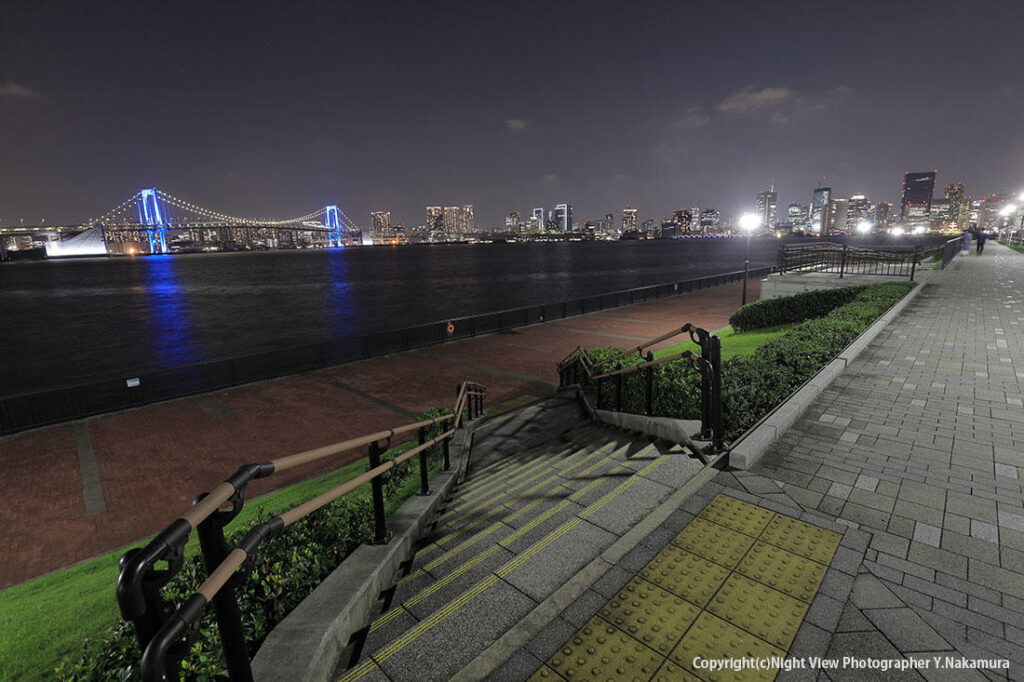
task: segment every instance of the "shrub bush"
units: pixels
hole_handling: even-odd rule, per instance
[[[738,332],[793,323],[824,316],[833,310],[855,299],[866,287],[861,286],[815,290],[778,298],[757,301],[739,308],[729,319],[730,325]]]
[[[367,498],[343,497],[329,504],[261,544],[254,563],[237,595],[250,656],[254,655],[271,630],[314,589],[357,547],[374,531],[372,505]],[[78,657],[64,661],[55,670],[56,679],[80,681],[139,680],[140,654],[133,625],[121,620],[108,629],[102,637],[84,640],[82,653]],[[212,608],[207,608],[198,638],[182,661],[181,676],[188,680],[227,679],[227,672]],[[167,612],[173,612],[190,596],[207,575],[200,555],[186,559],[180,572],[168,582],[162,594]],[[386,503],[396,506],[402,501],[398,496],[405,482],[420,475],[414,456],[394,469],[384,488]],[[417,421],[451,413],[450,409],[433,408],[417,414]],[[450,424],[446,423],[428,428],[427,440],[440,435]],[[236,546],[246,533],[240,530],[228,538],[228,547]],[[443,446],[439,444],[428,451],[432,460],[439,461]],[[269,520],[269,514],[255,520],[254,525]]]
[[[891,282],[882,284],[831,290],[837,298],[850,297],[846,303],[814,319],[806,320],[779,337],[757,348],[752,354],[730,358],[722,363],[722,390],[724,439],[733,440],[757,422],[836,356],[877,318],[913,288],[914,284],[907,282]],[[700,419],[700,379],[698,371],[685,359],[654,366],[653,415],[687,419]],[[637,413],[643,412],[644,387],[642,371],[623,377],[623,411]],[[614,404],[615,381],[607,381],[604,390],[605,406]],[[623,351],[613,348],[591,350],[592,357],[609,357]],[[635,355],[624,358],[623,367],[638,364],[642,361]],[[819,312],[821,308],[816,304],[809,308]],[[786,304],[787,315],[792,304]],[[768,326],[780,323],[775,319]]]

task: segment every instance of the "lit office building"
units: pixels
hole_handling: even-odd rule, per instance
[[[438,230],[443,232],[445,228],[444,219],[444,213],[442,207],[438,206],[428,206],[426,209],[426,227],[428,231]]]
[[[627,206],[622,210],[622,231],[625,232],[638,230],[639,225],[638,220],[638,210]]]
[[[371,213],[371,229],[374,234],[385,237],[390,235],[391,231],[391,215],[389,211],[375,211]]]
[[[830,232],[832,225],[832,189],[829,187],[818,187],[813,192],[811,206],[811,231],[817,233],[826,234]]]
[[[777,192],[773,188],[763,191],[757,195],[756,210],[760,223],[760,229],[764,230],[773,228],[776,221],[777,199]]]
[[[934,193],[935,180],[937,171],[929,172],[906,173],[902,189],[900,218],[904,221],[917,222],[926,222],[929,216]]]
[[[533,208],[531,215],[529,229],[532,232],[542,232],[546,229],[545,220],[545,208]]]
[[[717,209],[709,208],[704,209],[694,209],[693,213],[700,216],[700,230],[702,234],[719,231],[721,226],[721,217],[720,213]]]
[[[862,223],[873,223],[873,214],[870,199],[861,193],[850,197],[847,212],[847,231],[852,232],[857,231]]]
[[[969,210],[969,204],[964,184],[961,182],[946,184],[945,191],[945,198],[949,200],[948,220],[946,225],[962,230],[966,230],[968,222]]]
[[[806,206],[797,202],[791,202],[788,207],[787,212],[787,218],[793,230],[804,230],[807,220],[808,210]]]
[[[505,225],[507,233],[519,233],[521,226],[521,217],[518,211],[507,214]]]
[[[889,228],[892,215],[892,203],[882,201],[875,206],[874,217],[874,222],[876,230],[888,230]]]
[[[476,227],[474,207],[473,205],[463,205],[461,209],[461,225],[463,234],[475,231]]]
[[[849,204],[849,199],[837,199],[832,202],[832,208],[833,212],[832,219],[832,232],[847,232],[847,224]]]
[[[552,218],[555,224],[557,232],[570,232],[573,228],[572,204],[567,204],[563,203],[555,206],[552,213]]]

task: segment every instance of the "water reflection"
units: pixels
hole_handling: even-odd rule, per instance
[[[349,249],[333,249],[326,252],[327,263],[326,306],[328,322],[329,337],[338,338],[354,334],[355,294],[350,282],[347,259]]]
[[[205,357],[194,341],[193,326],[185,293],[179,283],[175,263],[175,257],[170,255],[153,255],[142,260],[144,283],[147,299],[147,308],[152,328],[151,349],[160,367],[173,367],[203,361]]]

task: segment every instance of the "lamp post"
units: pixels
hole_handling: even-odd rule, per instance
[[[760,218],[757,214],[747,213],[740,217],[739,222],[741,229],[747,233],[747,237],[746,256],[744,268],[744,274],[741,305],[746,305],[747,299],[747,291],[749,268],[750,244],[752,233],[761,222]]]

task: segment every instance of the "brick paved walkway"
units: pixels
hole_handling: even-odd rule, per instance
[[[935,275],[920,296],[873,342],[750,473],[720,474],[716,481],[758,497],[815,511],[872,533],[869,547],[848,601],[836,603],[814,623],[821,637],[831,636],[829,655],[892,658],[935,652],[956,652],[969,658],[1009,658],[1011,679],[1024,679],[1024,317],[1024,256],[992,242],[983,256],[961,255],[951,268]],[[936,671],[958,680],[985,679],[972,670],[908,671],[901,679],[933,679]],[[865,671],[829,672],[831,679],[864,679]]]
[[[0,439],[0,544],[0,589],[133,542],[164,527],[187,507],[195,494],[212,488],[242,463],[270,459],[406,423],[412,414],[427,407],[451,404],[457,383],[468,377],[487,385],[490,410],[503,403],[551,393],[557,378],[554,364],[576,346],[633,345],[690,321],[711,330],[724,326],[740,301],[740,284],[709,290],[361,362],[311,373],[43,429]],[[257,495],[326,470],[349,460],[340,460],[285,473],[250,485],[250,495]],[[761,284],[755,281],[751,292],[755,301]]]

